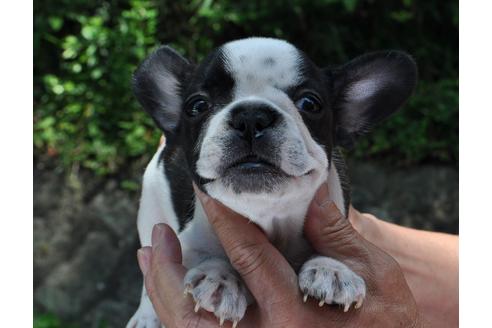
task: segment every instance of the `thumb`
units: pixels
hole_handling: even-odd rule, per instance
[[[346,257],[352,257],[358,253],[365,251],[360,236],[352,226],[349,221],[340,211],[334,202],[330,199],[328,187],[325,182],[318,190],[308,210],[305,225],[305,233],[314,249],[320,254],[331,257],[336,256],[337,258]]]

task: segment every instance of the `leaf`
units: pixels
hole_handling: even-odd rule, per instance
[[[94,26],[86,25],[85,27],[84,25],[81,31],[81,34],[85,39],[90,40],[94,39],[95,36],[97,31],[95,27]]]
[[[140,183],[137,182],[132,180],[122,180],[120,186],[124,189],[132,191],[136,191],[140,189]]]
[[[54,31],[58,31],[62,28],[63,24],[63,19],[60,17],[50,17],[48,20],[50,26]]]
[[[390,17],[397,21],[401,23],[404,23],[412,19],[413,19],[414,16],[412,12],[404,10],[399,10],[401,11],[395,11],[390,13]]]
[[[358,1],[359,0],[343,0],[343,4],[346,10],[351,13],[354,12],[355,8],[357,7]]]

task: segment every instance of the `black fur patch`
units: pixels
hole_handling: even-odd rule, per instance
[[[227,60],[221,48],[215,50],[205,58],[198,68],[194,72],[185,90],[184,99],[193,94],[200,92],[205,93],[208,97],[216,106],[226,104],[231,101],[232,93],[234,86],[234,80],[230,73],[226,70]]]
[[[294,102],[303,96],[305,93],[310,92],[316,94],[321,99],[321,111],[318,113],[312,113],[300,112],[301,116],[313,139],[319,144],[323,146],[330,160],[332,148],[334,143],[333,140],[334,136],[333,107],[332,90],[330,82],[326,77],[322,70],[315,65],[306,54],[300,51],[298,64],[301,77],[299,82],[285,91]]]
[[[336,144],[348,149],[352,148],[358,138],[399,109],[406,101],[412,93],[417,83],[417,69],[415,61],[408,54],[398,51],[381,51],[363,55],[337,68],[325,70],[326,75],[333,87],[333,97],[334,113],[336,124],[335,128]],[[371,93],[361,101],[350,92],[354,86],[362,81],[370,81],[374,83]]]
[[[203,182],[202,178],[196,174],[196,164],[199,155],[195,148],[203,134],[209,120],[214,113],[232,100],[234,85],[234,79],[226,69],[227,62],[223,51],[219,48],[210,54],[196,70],[193,74],[187,87],[184,96],[184,101],[188,96],[199,93],[205,94],[210,102],[211,108],[205,113],[196,117],[189,117],[183,112],[179,127],[177,144],[182,147],[188,164],[193,175],[193,179],[200,186]]]
[[[347,171],[347,167],[344,159],[340,149],[337,146],[332,152],[332,159],[331,164],[335,165],[339,178],[343,194],[344,202],[344,207],[347,218],[348,217],[351,200],[351,186],[349,177]]]
[[[182,91],[182,85],[185,84],[189,73],[192,69],[192,65],[183,57],[170,47],[163,46],[147,57],[138,68],[133,76],[132,85],[134,93],[146,112],[148,112],[155,122],[157,126],[169,136],[173,134],[179,119],[180,113],[178,108],[175,108],[176,101]]]
[[[159,162],[164,161],[165,165],[164,166],[165,172],[163,172],[167,178],[169,185],[173,207],[179,222],[179,233],[185,228],[187,223],[191,221],[193,217],[195,200],[190,173],[182,148],[169,145],[166,146],[160,155]]]
[[[209,111],[197,117],[188,117],[182,108],[179,124],[173,137],[168,138],[166,146],[160,158],[165,162],[165,173],[169,180],[173,205],[175,211],[179,219],[180,231],[184,229],[193,216],[194,206],[194,194],[191,181],[196,181],[199,187],[205,182],[196,173],[196,163],[198,159],[198,155],[195,149],[197,143],[212,114],[230,101],[233,93],[234,81],[232,77],[225,68],[226,60],[222,52],[219,48],[209,55],[194,71],[189,73],[190,76],[182,94],[182,104],[190,96],[198,93],[205,95],[211,103],[211,107]]]

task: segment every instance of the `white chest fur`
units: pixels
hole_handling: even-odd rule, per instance
[[[303,236],[303,229],[306,212],[316,190],[323,181],[327,181],[330,191],[330,197],[341,211],[344,212],[344,200],[338,174],[333,164],[329,171],[316,177],[315,181],[310,181],[310,184],[301,183],[293,188],[289,188],[289,192],[278,195],[250,195],[242,197],[228,198],[223,194],[218,196],[213,188],[208,190],[213,197],[219,199],[230,208],[247,217],[260,226],[272,242],[290,262],[295,267],[300,266],[306,259],[310,250],[308,245]],[[206,217],[201,204],[197,203],[195,207],[194,218],[179,235],[185,255],[184,259],[185,263],[192,266],[206,258],[212,256],[225,257],[225,254]]]

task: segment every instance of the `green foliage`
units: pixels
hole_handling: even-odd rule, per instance
[[[46,314],[35,314],[33,322],[33,328],[79,328],[79,325],[75,324],[70,324],[65,322],[55,315],[54,314],[50,314],[44,313]],[[101,320],[94,323],[94,327],[101,328],[107,328],[108,324]]]
[[[56,317],[52,315],[38,315],[40,316],[35,316],[34,321],[33,327],[36,328],[61,328],[61,324],[59,319]]]
[[[102,174],[114,173],[135,160],[151,155],[157,144],[159,133],[135,101],[130,88],[131,74],[144,57],[160,43],[170,44],[194,61],[198,61],[215,46],[232,39],[256,35],[285,38],[302,48],[321,66],[339,64],[366,51],[393,48],[406,50],[414,56],[418,64],[421,78],[417,92],[401,112],[373,131],[368,138],[362,138],[353,155],[362,158],[386,158],[393,164],[412,164],[428,161],[453,163],[457,160],[458,110],[458,39],[457,35],[458,15],[457,2],[410,0],[393,1],[343,0],[291,0],[287,6],[284,0],[272,0],[267,2],[222,0],[162,1],[135,0],[107,1],[58,0],[35,2],[34,69],[34,143],[36,156],[54,156],[65,166],[81,166]],[[125,182],[125,188],[134,189],[134,183]]]
[[[355,156],[362,158],[373,157],[390,158],[392,162],[399,164],[411,164],[417,162],[421,162],[431,159],[447,163],[457,163],[458,159],[458,85],[457,80],[448,80],[444,79],[431,83],[422,80],[414,95],[400,113],[393,116],[372,132],[369,138],[361,138],[355,152]]]
[[[35,81],[34,144],[36,150],[58,155],[63,164],[68,165],[76,163],[102,174],[114,172],[131,159],[151,152],[157,143],[159,133],[154,130],[149,119],[137,106],[132,95],[130,83],[133,69],[156,44],[155,39],[158,12],[154,3],[146,1],[130,1],[127,6],[115,7],[107,3],[89,8],[80,8],[77,2],[73,4],[67,1],[56,5],[51,3],[38,9],[35,24],[37,30],[35,44]]]
[[[76,328],[78,327],[72,325],[68,325],[62,322],[59,318],[52,314],[42,314],[38,315],[35,315],[34,318],[33,327],[36,328]]]

